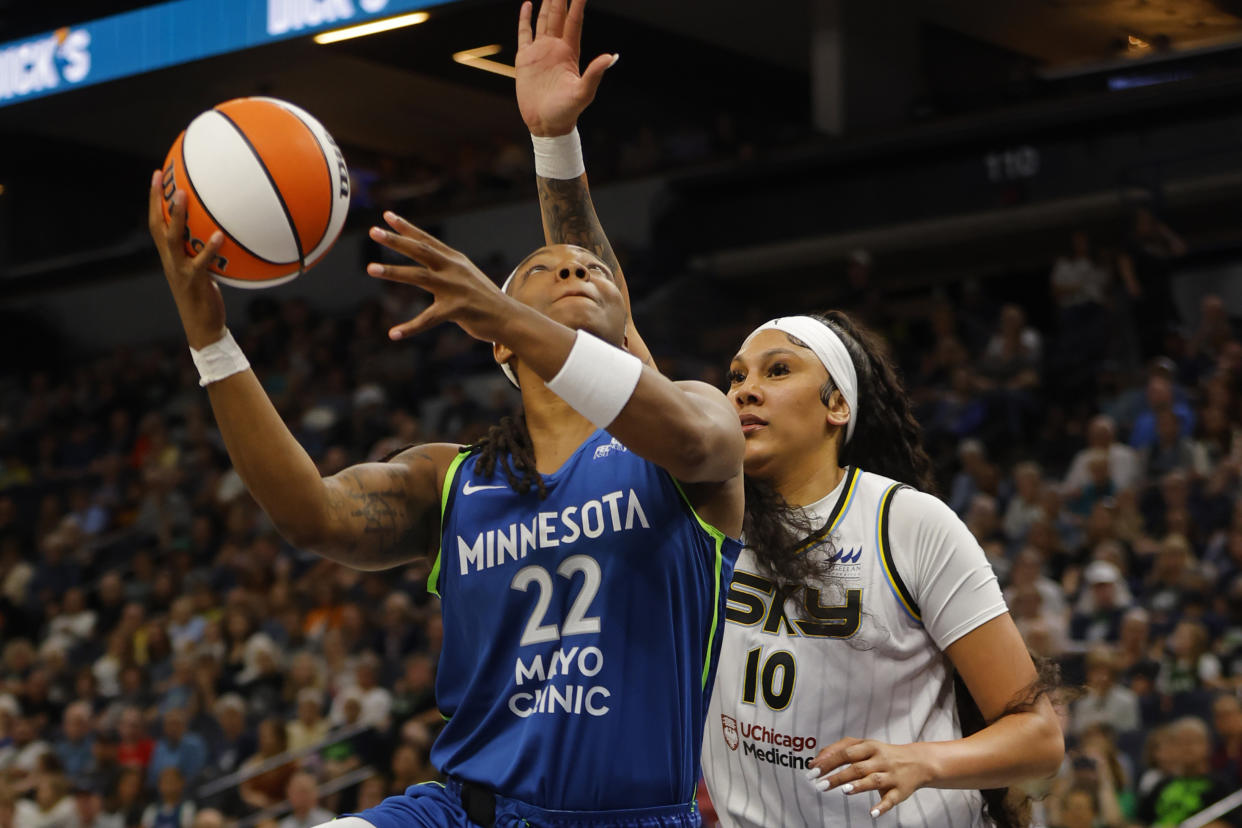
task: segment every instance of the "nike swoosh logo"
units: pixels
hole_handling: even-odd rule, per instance
[[[469,495],[479,491],[501,489],[506,488],[505,486],[499,485],[486,485],[474,486],[468,480],[463,487],[462,492],[465,495]]]

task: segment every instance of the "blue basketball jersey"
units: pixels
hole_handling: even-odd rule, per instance
[[[441,550],[431,574],[431,586],[442,598],[444,637],[436,687],[438,705],[448,720],[430,755],[434,764],[444,771],[546,809],[607,810],[667,805],[692,801],[698,777],[703,725],[721,643],[723,601],[741,545],[700,520],[669,473],[637,456],[603,430],[595,432],[554,474],[544,476],[548,497],[514,492],[499,472],[493,480],[475,477],[476,455],[459,455],[444,484]]]

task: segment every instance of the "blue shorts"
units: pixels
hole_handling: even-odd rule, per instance
[[[497,795],[495,828],[700,828],[701,820],[695,803],[651,808],[604,811],[568,811],[546,810],[521,801]],[[377,828],[481,828],[467,817],[460,798],[460,783],[451,780],[445,785],[433,782],[412,786],[402,795],[387,798],[377,806],[353,815],[369,822]]]

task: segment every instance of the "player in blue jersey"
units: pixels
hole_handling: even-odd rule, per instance
[[[539,249],[520,264],[502,292],[461,254],[389,212],[371,237],[417,264],[368,266],[370,275],[416,285],[435,297],[423,314],[389,331],[396,341],[449,321],[494,346],[496,359],[511,368],[521,389],[525,417],[493,429],[477,447],[437,444],[409,448],[387,462],[356,465],[325,479],[282,421],[227,329],[220,291],[205,269],[221,241],[217,236],[193,259],[184,253],[185,201],[179,193],[164,225],[158,174],[151,181],[149,224],[197,366],[234,467],[271,520],[291,543],[360,570],[399,566],[439,548],[430,585],[441,595],[445,635],[437,682],[438,702],[448,721],[431,754],[449,783],[416,786],[368,811],[335,821],[334,828],[466,826],[698,826],[694,804],[703,726],[720,644],[724,595],[740,547],[743,438],[735,415],[721,391],[699,383],[673,383],[645,362],[646,350],[630,332],[628,300],[617,272],[593,252],[563,244]],[[554,2],[541,11],[536,32],[577,42],[583,0],[569,8]],[[581,78],[576,71],[545,86],[546,100],[589,98],[607,57]],[[533,43],[529,4],[523,10],[525,45]]]

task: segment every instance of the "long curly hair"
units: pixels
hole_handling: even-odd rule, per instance
[[[857,410],[850,412],[855,425],[852,440],[839,448],[838,462],[841,467],[856,466],[929,493],[937,494],[933,464],[922,444],[922,429],[914,416],[899,375],[881,339],[842,311],[810,315],[839,335],[855,367],[858,381]],[[831,543],[826,525],[816,528],[803,509],[790,506],[768,483],[746,478],[746,539],[761,568],[785,586],[809,586],[831,578],[830,555],[810,556],[801,553],[816,542]],[[1031,823],[1030,798],[1018,789],[1002,788],[982,791],[984,813],[1000,828],[1023,828]],[[1037,659],[1038,677],[1000,715],[1032,711],[1041,699],[1059,688],[1059,673],[1054,663]],[[960,676],[955,675],[955,698],[964,737],[989,725]],[[836,387],[831,377],[820,389],[820,400],[827,406]],[[758,515],[759,509],[777,515],[783,531],[771,528],[771,515]],[[801,340],[786,334],[795,345],[807,347]]]

